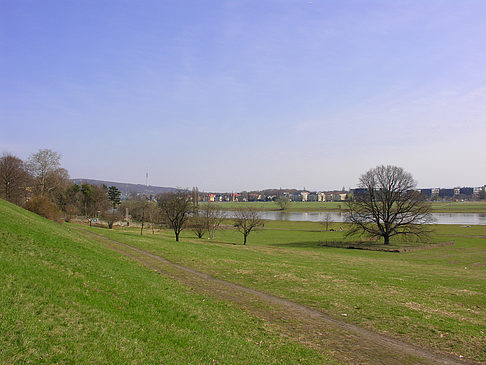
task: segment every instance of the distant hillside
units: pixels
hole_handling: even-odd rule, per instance
[[[81,178],[77,178],[75,179],[71,179],[72,182],[79,185],[86,183],[94,185],[99,185],[114,186],[118,188],[123,195],[127,195],[131,193],[134,193],[146,195],[156,195],[165,192],[170,192],[178,190],[170,187],[148,186],[141,184],[124,183],[91,179]]]

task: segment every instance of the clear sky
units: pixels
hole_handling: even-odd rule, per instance
[[[198,188],[205,191],[234,191],[280,187],[320,190],[355,186],[361,173],[380,164],[395,164],[412,173],[420,187],[480,186],[486,184],[486,1],[370,1],[266,0],[232,1],[102,1],[0,0],[0,149],[24,158],[43,147],[62,153],[62,163],[71,176],[145,184],[145,170],[149,168],[151,185]]]

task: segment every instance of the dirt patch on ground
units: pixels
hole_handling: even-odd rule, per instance
[[[330,316],[322,312],[291,301],[233,283],[215,278],[205,273],[170,262],[164,258],[130,245],[113,240],[92,232],[79,228],[74,228],[85,236],[95,240],[112,249],[137,261],[159,273],[177,280],[198,292],[203,293],[228,302],[269,323],[279,327],[282,335],[298,341],[329,355],[337,361],[349,364],[457,364],[474,363],[467,360],[454,358],[409,344],[394,338],[382,335]]]

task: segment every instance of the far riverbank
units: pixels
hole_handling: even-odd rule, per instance
[[[432,212],[437,213],[486,213],[486,202],[482,201],[478,202],[432,202]],[[344,212],[348,210],[345,202],[291,202],[286,210],[288,212]],[[222,210],[234,210],[243,207],[251,207],[263,211],[281,211],[275,202],[216,202],[218,208]]]

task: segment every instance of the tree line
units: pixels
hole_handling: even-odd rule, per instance
[[[42,149],[30,156],[25,162],[12,154],[4,153],[0,159],[0,197],[45,217],[59,222],[63,219],[68,222],[74,217],[85,217],[91,224],[98,219],[104,220],[110,228],[125,216],[125,223],[130,224],[127,218],[128,212],[132,220],[140,223],[140,235],[148,223],[151,227],[153,233],[156,226],[172,228],[176,240],[179,241],[181,231],[189,227],[200,240],[207,233],[210,239],[214,239],[216,231],[222,226],[225,216],[214,204],[208,203],[199,208],[199,192],[197,188],[158,195],[155,202],[136,195],[122,202],[120,198],[120,191],[114,186],[99,186],[87,184],[78,185],[71,182],[68,172],[60,164],[61,154],[48,149]],[[430,213],[430,203],[424,201],[424,196],[416,191],[416,183],[411,174],[397,166],[378,166],[361,175],[358,186],[361,192],[355,195],[352,200],[347,202],[348,211],[347,218],[349,225],[346,236],[358,235],[384,239],[384,244],[388,244],[393,236],[412,236],[423,239],[431,232],[429,223],[433,222]],[[253,208],[245,207],[236,210],[233,225],[243,236],[243,244],[246,244],[248,235],[258,227],[263,225],[259,212]],[[285,209],[289,203],[288,198],[280,197],[277,202],[281,209]],[[324,221],[327,231],[330,219]]]
[[[160,194],[153,200],[134,194],[122,201],[120,191],[114,186],[101,186],[84,183],[80,185],[72,183],[67,170],[61,167],[61,154],[48,149],[40,149],[38,152],[31,154],[25,162],[10,153],[4,153],[0,158],[0,197],[56,222],[70,221],[74,218],[84,218],[91,225],[102,220],[111,229],[116,221],[128,225],[131,220],[140,224],[140,235],[148,226],[154,234],[156,228],[171,228],[174,232],[175,240],[179,241],[182,230],[191,229],[198,238],[203,238],[206,233],[212,241],[216,233],[222,226],[225,216],[214,204],[209,203],[198,207],[198,188]],[[251,208],[242,208],[237,211],[233,226],[243,234],[243,243],[246,244],[247,238],[251,231],[263,224],[258,212]]]

